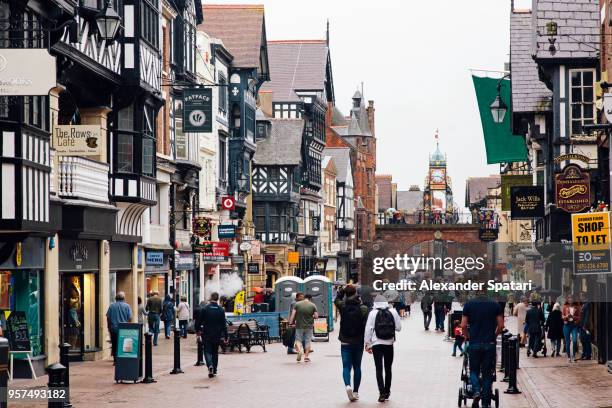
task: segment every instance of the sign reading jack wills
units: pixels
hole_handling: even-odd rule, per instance
[[[544,190],[542,186],[513,186],[510,191],[511,197],[511,215],[512,219],[525,219],[542,218],[544,215]]]
[[[102,136],[102,130],[100,126],[86,125],[57,125],[53,127],[54,147],[58,155],[79,155],[83,156],[90,155],[100,155],[104,144],[104,140]]]
[[[556,203],[557,207],[569,213],[574,213],[579,212],[591,206],[590,189],[590,177],[588,172],[583,170],[578,166],[574,164],[570,164],[555,176],[555,181]]]

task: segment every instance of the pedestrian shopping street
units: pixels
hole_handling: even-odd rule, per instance
[[[452,343],[444,340],[444,335],[431,329],[424,332],[419,304],[414,304],[412,317],[402,320],[402,331],[398,333],[395,350],[392,392],[390,400],[383,404],[376,402],[378,394],[372,357],[364,352],[362,368],[363,375],[359,401],[351,404],[346,397],[341,374],[340,345],[336,337],[338,330],[331,333],[330,342],[314,342],[310,363],[296,363],[294,355],[287,355],[284,347],[279,342],[268,346],[266,354],[257,346],[250,352],[220,354],[219,377],[208,380],[205,367],[195,367],[196,353],[194,335],[181,342],[181,364],[184,374],[172,375],[172,341],[161,338],[159,346],[154,349],[154,370],[155,384],[114,384],[112,363],[108,361],[78,363],[71,366],[71,401],[75,407],[140,407],[155,408],[178,404],[183,407],[214,407],[265,406],[271,408],[348,407],[352,408],[382,406],[389,408],[412,407],[441,408],[456,407],[462,358],[451,356]],[[523,393],[516,395],[504,395],[508,383],[496,382],[493,387],[500,389],[502,408],[553,408],[557,407],[598,408],[609,407],[612,400],[612,377],[606,373],[605,367],[592,361],[569,364],[565,357],[553,358],[528,359],[522,350],[519,374],[519,388]],[[44,379],[38,381],[17,380],[10,384],[12,388],[43,386]],[[515,319],[506,317],[507,325],[514,332]],[[19,404],[20,407],[46,406],[46,402],[39,405]]]

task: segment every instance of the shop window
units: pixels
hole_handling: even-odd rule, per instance
[[[591,69],[586,69],[582,70],[570,70],[571,85],[570,90],[570,94],[571,106],[570,110],[571,122],[571,135],[580,135],[584,133],[582,129],[584,125],[590,125],[595,123],[594,84],[595,86],[595,70]]]

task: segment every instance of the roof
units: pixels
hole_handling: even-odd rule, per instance
[[[466,182],[466,206],[469,206],[470,204],[474,204],[486,198],[488,194],[488,189],[493,188],[499,187],[501,183],[501,179],[499,175],[492,175],[487,177],[469,177]]]
[[[354,103],[358,104],[355,107],[355,104],[351,110],[350,116],[348,122],[348,136],[372,136],[372,134],[369,123],[368,114],[366,107],[364,106],[362,97],[360,92],[357,90],[353,97]]]
[[[345,116],[342,113],[334,104],[332,114],[332,126],[346,126],[348,123]]]
[[[304,119],[269,119],[271,123],[271,131],[269,137],[257,141],[257,148],[254,157],[254,161],[256,165],[300,165],[302,157],[302,138],[304,126]]]
[[[534,0],[532,39],[534,46],[532,54],[539,59],[554,59],[577,58],[598,59],[600,47],[600,11],[599,0]],[[557,36],[555,36],[555,52],[549,51],[550,45],[546,24],[552,21],[556,22],[558,27]]]
[[[328,56],[329,52],[326,40],[286,40],[282,41],[268,41],[268,55],[270,66],[270,74],[271,80],[262,86],[261,90],[273,92],[273,101],[300,101],[299,97],[295,94],[294,90],[316,90],[321,91],[325,90]]]
[[[514,113],[547,111],[551,109],[551,99],[552,93],[539,78],[538,67],[531,54],[532,26],[532,15],[530,11],[515,11],[511,13],[510,34],[510,57],[512,81],[511,80],[512,94],[512,110]]]
[[[412,190],[407,191],[397,191],[397,210],[402,211],[409,213],[415,212],[417,210],[423,205],[423,192],[420,190]]]
[[[239,68],[258,68],[260,64],[260,57],[261,47],[265,38],[264,5],[222,5],[206,4],[203,6],[204,22],[197,27],[212,36],[221,39],[225,46],[234,57],[233,65]]]
[[[350,171],[350,148],[324,148],[323,153],[324,156],[329,156],[334,162],[337,171],[337,175],[336,177],[338,181],[343,182],[347,182],[348,171]]]

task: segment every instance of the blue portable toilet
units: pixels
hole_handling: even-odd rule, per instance
[[[324,276],[316,275],[308,277],[304,281],[304,293],[312,295],[312,301],[316,306],[320,316],[327,316],[328,331],[333,331],[333,322],[334,324],[333,313],[332,286],[332,281]]]
[[[275,296],[276,312],[288,312],[293,301],[292,294],[302,291],[303,293],[304,282],[301,278],[293,276],[286,276],[288,277],[283,277],[277,280],[275,284]]]

